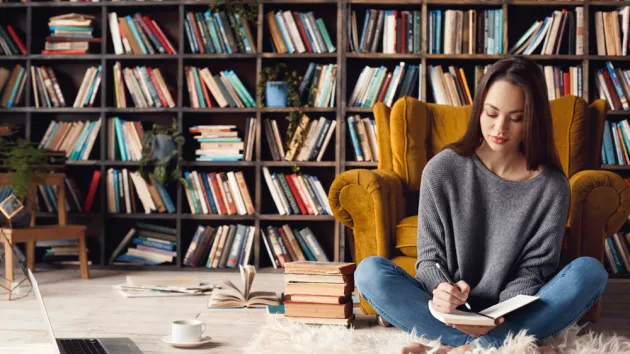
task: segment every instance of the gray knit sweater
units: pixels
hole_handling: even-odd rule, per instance
[[[570,199],[570,189],[568,181],[561,172],[546,168],[533,178],[523,181],[509,181],[501,178],[489,170],[474,153],[471,157],[461,156],[449,149],[445,149],[430,160],[423,171],[420,190],[418,234],[418,260],[416,264],[416,277],[430,295],[440,282],[446,281],[435,266],[436,262],[444,266],[454,282],[463,280],[471,286],[469,302],[476,312],[519,294],[535,295],[558,267],[563,236],[568,214]]]

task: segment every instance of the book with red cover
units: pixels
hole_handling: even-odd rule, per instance
[[[94,171],[94,172],[88,193],[83,207],[83,211],[86,212],[90,212],[96,192],[98,188],[99,183],[101,174],[100,171]]]
[[[19,38],[17,34],[11,25],[7,25],[6,28],[9,35],[10,35],[14,42],[17,46],[22,55],[26,55],[26,47],[23,41]]]

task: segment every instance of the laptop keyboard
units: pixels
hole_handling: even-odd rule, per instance
[[[64,349],[67,354],[107,354],[107,353],[101,344],[95,339],[60,339],[58,341]]]

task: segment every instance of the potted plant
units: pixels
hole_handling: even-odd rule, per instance
[[[156,123],[152,125],[152,129],[145,132],[142,142],[142,155],[140,163],[140,173],[146,182],[151,184],[148,174],[147,168],[150,164],[154,164],[153,171],[153,175],[157,183],[164,184],[169,181],[178,180],[181,178],[181,163],[182,159],[179,153],[179,148],[184,145],[185,139],[179,130],[177,120],[173,118],[171,127]]]

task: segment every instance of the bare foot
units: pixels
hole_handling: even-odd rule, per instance
[[[401,353],[404,354],[424,354],[431,350],[432,350],[432,348],[422,344],[418,343],[414,343],[405,347],[404,347]],[[443,347],[433,354],[445,354],[449,353],[449,351],[453,349],[452,347]]]
[[[463,345],[455,348],[451,351],[448,353],[455,354],[464,354],[468,352],[472,352],[473,350],[473,349],[472,345]]]
[[[547,346],[542,346],[538,348],[540,352],[540,354],[557,354],[557,351],[551,347]]]

